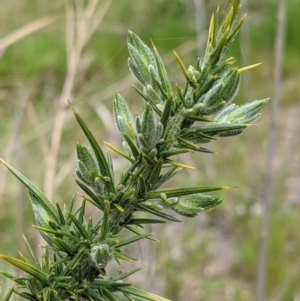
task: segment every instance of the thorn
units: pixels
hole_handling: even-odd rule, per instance
[[[192,169],[192,170],[196,168],[192,166],[191,166],[178,162],[173,161],[171,160],[167,160],[167,162],[175,166],[187,169]]]
[[[236,186],[222,186],[222,189],[225,190],[239,188]]]
[[[154,43],[150,37],[150,41],[154,52],[157,52],[157,50]]]
[[[75,193],[83,198],[85,198],[85,195],[80,192],[77,192]]]
[[[251,70],[251,69],[255,68],[263,63],[262,62],[255,64],[251,65],[238,69],[238,73],[240,73]]]

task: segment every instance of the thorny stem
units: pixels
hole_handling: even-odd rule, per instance
[[[44,194],[23,175],[3,160],[1,162],[28,188],[32,206],[38,229],[48,245],[43,253],[41,264],[25,238],[26,245],[31,258],[20,260],[0,253],[0,257],[26,272],[25,277],[19,278],[0,271],[13,280],[25,290],[14,293],[31,300],[55,301],[70,300],[141,301],[170,301],[164,298],[139,289],[122,280],[140,269],[107,275],[105,269],[108,262],[113,259],[120,264],[120,260],[133,261],[131,257],[123,253],[122,247],[142,239],[153,239],[149,233],[140,233],[139,229],[148,224],[163,223],[167,220],[175,222],[181,221],[171,214],[165,213],[164,208],[184,217],[195,217],[201,212],[219,205],[222,201],[218,195],[205,194],[230,188],[230,186],[211,185],[168,188],[159,188],[185,167],[195,169],[172,158],[176,155],[192,151],[198,153],[213,153],[209,149],[200,145],[216,140],[219,137],[226,137],[240,134],[260,117],[259,110],[267,103],[266,99],[254,101],[241,106],[231,104],[239,88],[240,73],[257,65],[240,68],[235,67],[233,58],[226,59],[225,54],[234,36],[244,19],[237,20],[240,7],[240,0],[232,0],[230,7],[222,20],[218,21],[219,9],[213,16],[210,24],[208,41],[204,58],[193,66],[186,68],[180,57],[176,53],[176,58],[186,80],[183,90],[179,85],[176,93],[161,58],[154,45],[151,50],[134,32],[128,31],[127,42],[129,54],[129,68],[143,87],[136,89],[143,99],[143,111],[141,115],[134,117],[123,97],[117,92],[113,104],[113,115],[118,129],[123,138],[124,151],[108,143],[104,144],[128,161],[130,165],[115,187],[115,171],[110,153],[106,155],[91,131],[77,112],[72,108],[75,117],[92,148],[76,143],[77,164],[75,181],[85,194],[79,208],[74,208],[74,196],[64,209],[57,202],[54,206]],[[72,50],[68,48],[70,58],[64,87],[59,103],[59,111],[55,120],[51,143],[51,153],[47,163],[46,193],[51,199],[53,195],[58,151],[66,112],[64,104],[65,98],[71,95],[75,81],[76,73],[83,48],[91,33],[88,28],[96,29],[89,21],[104,12],[94,13],[98,0],[92,0],[84,11],[82,1],[76,2],[77,10],[84,12],[82,18],[70,37],[73,46]],[[85,205],[88,200],[100,214],[96,222],[91,218],[85,220]],[[125,238],[119,233],[124,228],[131,232],[130,237]],[[103,2],[108,7],[111,0]],[[5,300],[11,298],[11,290]],[[138,212],[147,213],[141,216]]]

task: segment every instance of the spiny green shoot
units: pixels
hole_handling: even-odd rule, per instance
[[[72,108],[75,117],[89,143],[90,148],[78,143],[76,147],[77,159],[75,181],[84,193],[82,201],[78,208],[74,208],[74,196],[66,207],[62,209],[58,203],[54,206],[38,188],[24,176],[2,159],[2,163],[28,188],[36,223],[35,227],[46,241],[40,263],[28,241],[24,238],[30,257],[17,259],[0,253],[0,257],[25,272],[25,276],[17,277],[3,271],[1,273],[14,281],[16,285],[8,291],[5,300],[9,300],[13,293],[26,300],[37,301],[87,300],[116,301],[167,301],[169,300],[137,288],[124,279],[140,270],[137,269],[107,276],[106,265],[113,261],[120,265],[122,260],[131,261],[136,259],[123,252],[123,247],[143,239],[155,240],[150,233],[140,232],[144,225],[159,223],[167,221],[180,222],[180,216],[195,217],[201,212],[213,208],[222,202],[221,197],[210,193],[232,187],[220,185],[160,188],[183,169],[195,168],[177,160],[176,155],[189,152],[210,154],[215,152],[203,145],[222,137],[234,136],[241,133],[257,120],[260,115],[259,111],[266,104],[267,99],[259,100],[240,106],[232,103],[239,89],[241,73],[257,66],[258,64],[240,68],[236,67],[234,58],[224,56],[246,17],[238,18],[241,0],[232,0],[226,13],[221,21],[218,8],[211,18],[205,54],[194,66],[186,67],[179,55],[174,53],[185,79],[182,85],[172,83],[161,58],[152,42],[152,49],[135,34],[129,30],[127,41],[129,56],[128,64],[130,70],[140,82],[140,86],[134,87],[143,100],[143,111],[139,116],[133,116],[124,98],[117,92],[113,105],[113,116],[118,130],[122,137],[122,150],[105,141],[106,146],[129,163],[129,168],[116,180],[110,152],[106,153],[79,114]],[[99,214],[96,220],[84,217],[86,202],[91,203]],[[121,236],[124,229],[132,233],[126,240]]]

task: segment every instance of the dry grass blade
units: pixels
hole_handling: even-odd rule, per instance
[[[51,137],[50,150],[46,162],[45,191],[46,195],[51,199],[55,190],[55,177],[57,162],[58,152],[65,120],[67,100],[71,98],[73,89],[76,81],[76,76],[81,58],[82,52],[86,44],[94,32],[101,22],[107,11],[112,1],[112,0],[103,1],[97,0],[93,0],[85,7],[78,2],[75,2],[75,9],[66,3],[67,30],[66,45],[68,56],[67,71],[62,92],[58,102],[58,109],[55,118]]]
[[[47,16],[31,22],[27,24],[16,30],[0,40],[0,53],[3,54],[7,47],[35,32],[40,30],[52,24],[60,18],[57,16]]]
[[[281,0],[278,2],[277,23],[277,27],[276,38],[274,48],[274,60],[273,83],[273,93],[268,137],[265,168],[265,177],[263,185],[262,198],[262,206],[263,208],[259,244],[257,270],[256,300],[261,301],[265,300],[266,286],[265,288],[268,253],[267,253],[269,233],[270,231],[270,220],[271,208],[273,197],[273,187],[274,161],[276,150],[277,124],[279,119],[280,87],[281,89],[282,62],[284,54],[284,37],[286,17],[286,0]]]

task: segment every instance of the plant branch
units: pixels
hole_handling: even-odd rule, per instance
[[[271,210],[273,190],[274,161],[276,149],[277,123],[279,116],[279,107],[280,97],[281,79],[282,65],[284,46],[284,41],[286,4],[286,0],[280,0],[278,4],[276,37],[274,49],[274,59],[273,82],[273,93],[270,116],[269,133],[267,142],[267,146],[265,168],[265,175],[262,196],[262,209],[263,207],[259,243],[257,270],[256,301],[261,301],[265,300],[265,286],[267,262],[267,254],[269,231],[269,223]]]
[[[6,48],[20,40],[35,32],[40,30],[52,24],[61,18],[58,16],[46,16],[31,22],[27,24],[16,30],[0,40],[0,54],[2,55]]]

